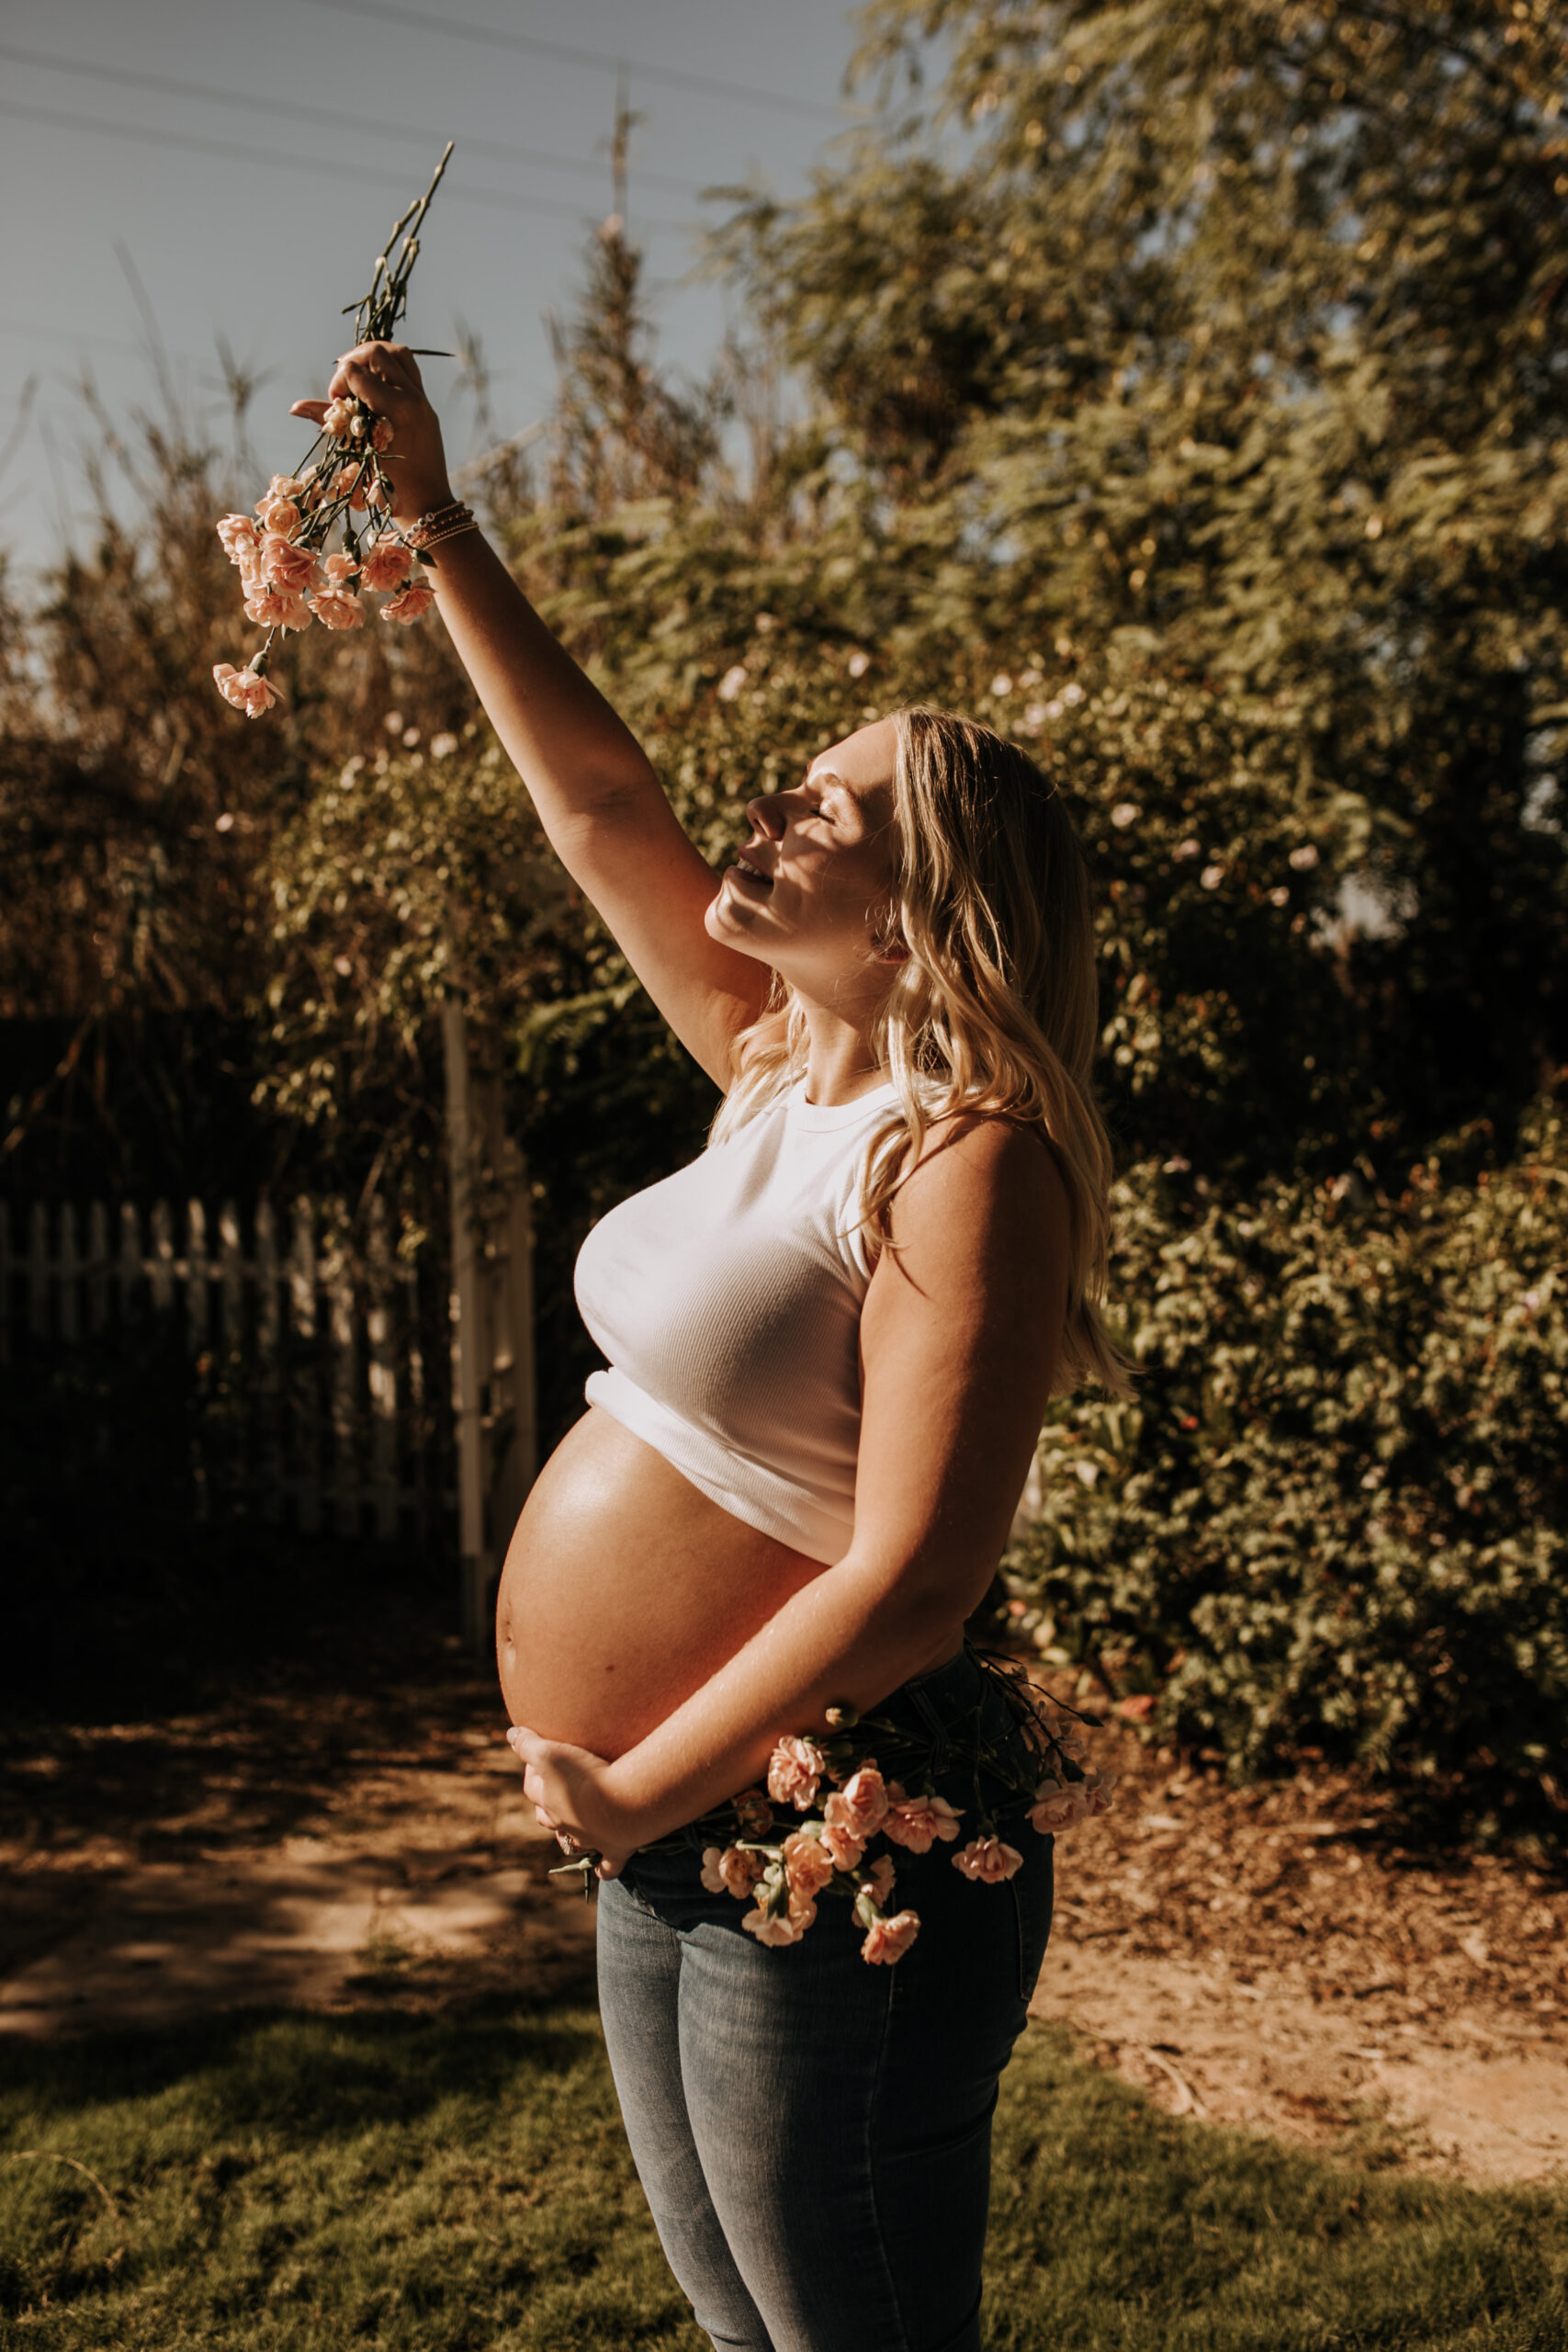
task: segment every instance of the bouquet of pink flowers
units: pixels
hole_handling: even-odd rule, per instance
[[[892,1908],[897,1871],[888,1846],[926,1856],[937,1843],[958,1845],[965,1812],[933,1791],[931,1753],[894,1724],[840,1705],[828,1711],[826,1737],[787,1736],[775,1744],[764,1788],[747,1790],[695,1826],[716,1837],[703,1850],[702,1883],[751,1905],[740,1924],[766,1946],[795,1944],[815,1922],[822,1894],[848,1897],[865,1933],[861,1954],[867,1962],[892,1964],[908,1950],[920,1928],[916,1911]],[[1020,1670],[984,1657],[978,1663],[1005,1696],[1030,1767],[1021,1775],[1016,1755],[979,1745],[964,1760],[973,1765],[976,1832],[951,1856],[952,1866],[976,1883],[1002,1883],[1022,1866],[1023,1855],[1003,1838],[979,1797],[981,1770],[1006,1786],[1035,1833],[1058,1834],[1111,1808],[1114,1775],[1086,1770],[1087,1733],[1100,1723],[1037,1692]],[[558,1868],[582,1871],[586,1889],[599,1857],[586,1853]],[[874,1747],[898,1764],[903,1778],[885,1777]]]
[[[392,497],[383,461],[392,447],[393,427],[355,399],[330,401],[317,439],[296,475],[275,475],[252,514],[227,514],[216,527],[226,552],[240,572],[246,616],[268,632],[261,650],[241,669],[227,662],[214,665],[213,679],[223,698],[254,720],[278,699],[265,670],[278,630],[301,630],[316,621],[332,629],[358,628],[366,619],[365,591],[382,594],[381,619],[406,624],[421,618],[434,601],[434,592],[415,570],[415,549],[391,519]],[[406,307],[408,281],[419,250],[419,230],[454,148],[449,141],[424,195],[401,216],[376,265],[367,294],[344,309],[355,313],[355,344],[391,338]]]

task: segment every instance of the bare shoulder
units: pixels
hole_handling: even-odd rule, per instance
[[[1010,1119],[983,1113],[959,1112],[933,1125],[924,1137],[919,1158],[905,1177],[892,1205],[893,1238],[901,1250],[938,1244],[950,1250],[962,1238],[979,1247],[1028,1236],[1037,1250],[1068,1238],[1067,1193],[1052,1148],[1038,1132]]]

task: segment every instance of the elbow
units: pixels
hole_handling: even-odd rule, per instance
[[[878,1631],[897,1646],[926,1650],[964,1623],[989,1586],[995,1564],[977,1573],[973,1564],[923,1552],[894,1558],[868,1551],[858,1569],[874,1593],[873,1609]],[[855,1560],[852,1552],[845,1566]]]

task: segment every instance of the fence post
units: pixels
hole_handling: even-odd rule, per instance
[[[329,1254],[321,1269],[328,1297],[332,1361],[333,1472],[330,1478],[334,1532],[346,1538],[359,1532],[358,1465],[355,1457],[355,1418],[356,1358],[353,1288],[348,1251],[341,1222],[341,1205],[336,1204],[339,1220]]]
[[[123,1202],[120,1210],[120,1244],[117,1272],[120,1319],[123,1326],[130,1317],[138,1287],[144,1277],[138,1213],[134,1203]]]
[[[49,1233],[47,1210],[43,1203],[34,1203],[30,1225],[29,1276],[29,1321],[32,1336],[41,1339],[49,1337]]]
[[[153,1306],[160,1313],[165,1312],[173,1306],[175,1264],[172,1212],[167,1201],[154,1202],[151,1215],[152,1248],[151,1281]]]
[[[269,1199],[259,1200],[254,1216],[254,1264],[258,1373],[259,1460],[262,1514],[271,1523],[282,1516],[282,1476],[280,1415],[280,1342],[279,1283],[276,1220]]]
[[[311,1206],[303,1197],[295,1204],[294,1241],[289,1268],[291,1317],[295,1332],[303,1340],[313,1340],[316,1329],[316,1262]],[[290,1415],[299,1434],[300,1464],[297,1487],[299,1527],[303,1533],[318,1532],[321,1521],[320,1423],[316,1396],[312,1392],[305,1413]]]
[[[89,1330],[96,1336],[104,1330],[108,1321],[109,1273],[108,1227],[107,1211],[103,1202],[95,1200],[90,1205],[88,1218],[88,1248],[87,1296]]]
[[[370,1204],[368,1241],[368,1303],[367,1324],[369,1355],[368,1377],[371,1414],[371,1483],[377,1533],[385,1540],[396,1536],[398,1526],[396,1458],[397,1376],[391,1343],[390,1307],[392,1286],[385,1204],[378,1194]]]
[[[208,1347],[210,1330],[210,1320],[206,1210],[199,1199],[187,1202],[186,1295],[187,1345],[192,1356],[199,1356]]]
[[[66,1203],[61,1206],[57,1266],[57,1327],[60,1337],[70,1343],[80,1338],[79,1259],[76,1242],[76,1220],[73,1204]]]
[[[457,1423],[460,1577],[460,1628],[463,1639],[478,1655],[483,1647],[491,1561],[486,1539],[482,1366],[487,1353],[479,1267],[479,1242],[473,1181],[478,1150],[468,1047],[462,1006],[449,994],[442,1002],[442,1032],[446,1081],[451,1221],[454,1405]]]

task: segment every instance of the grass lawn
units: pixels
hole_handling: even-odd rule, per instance
[[[295,2352],[355,2345],[388,2352],[605,2352],[704,2347],[663,2263],[624,2143],[592,2009],[491,2007],[425,2020],[373,2014],[227,2016],[166,2034],[6,2051],[0,2060],[0,2345],[45,2350]],[[1006,2079],[998,2127],[987,2344],[1074,2352],[1359,2352],[1361,2347],[1551,2352],[1568,2345],[1568,2191],[1482,2193],[1334,2165],[1221,2129],[1176,2122],[1036,2029]]]

